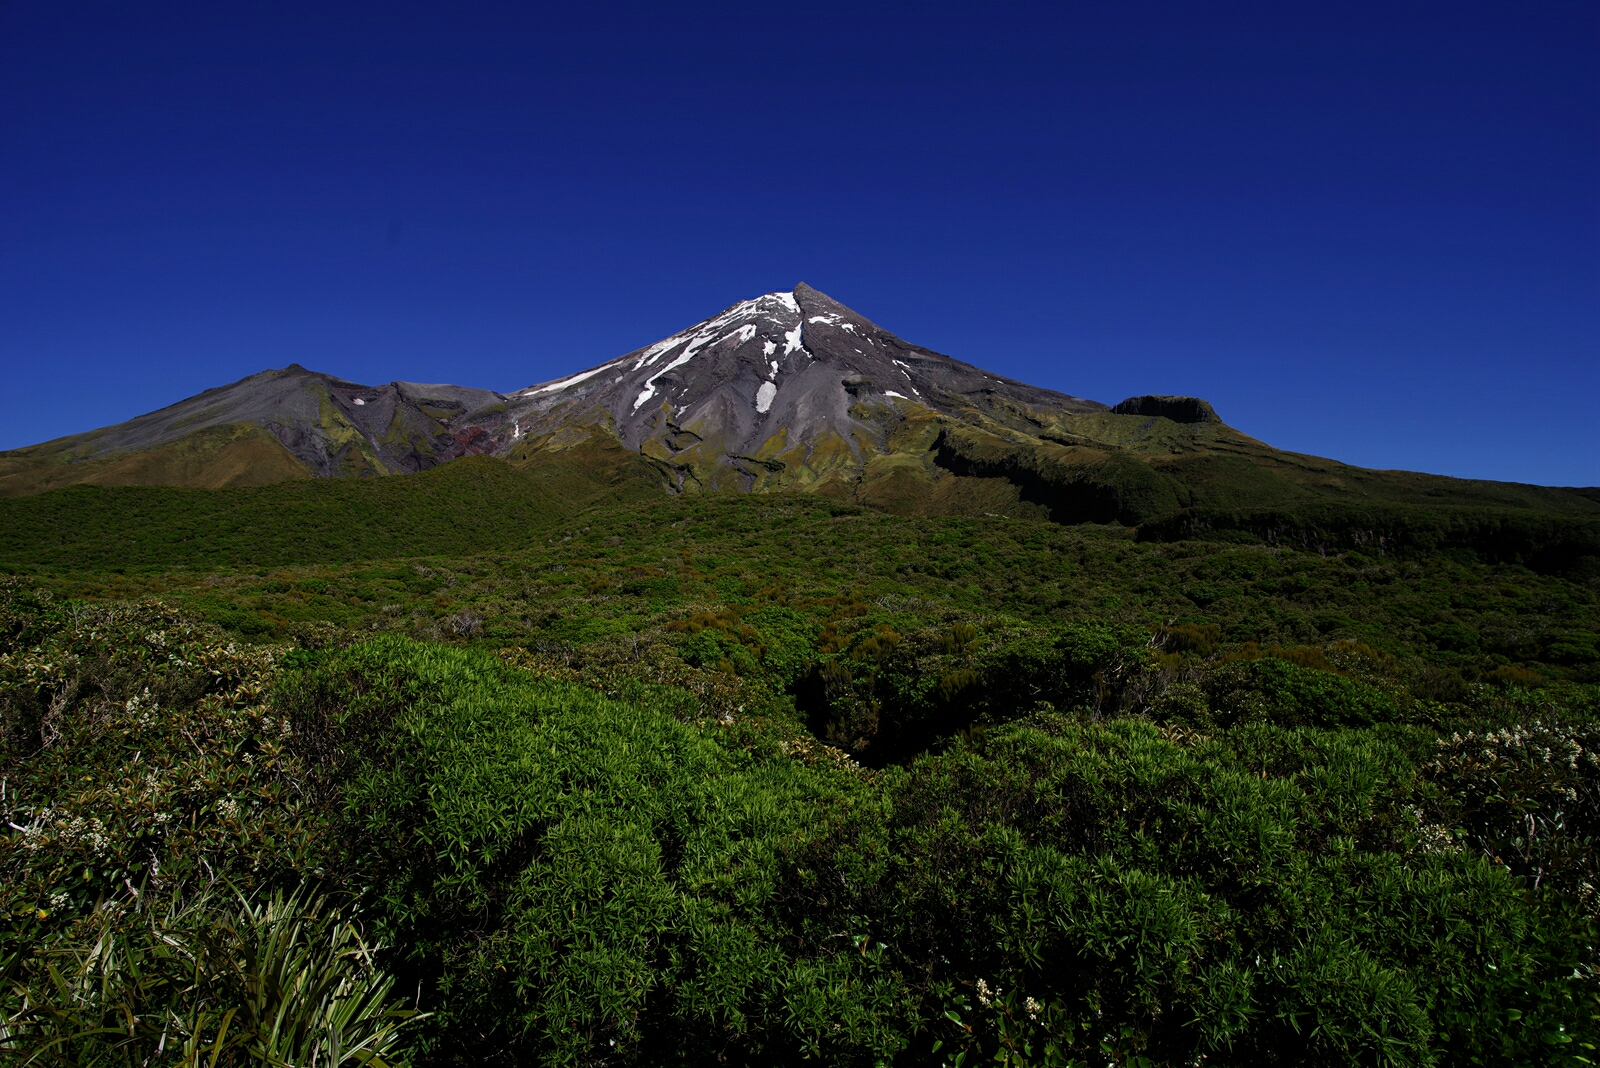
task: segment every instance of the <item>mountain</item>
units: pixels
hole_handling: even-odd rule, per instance
[[[687,330],[569,378],[533,386],[508,398],[516,455],[527,455],[571,436],[576,428],[594,428],[666,466],[677,490],[803,488],[848,495],[853,487],[881,476],[880,459],[927,452],[945,421],[1030,427],[1067,415],[1106,411],[1105,405],[1014,381],[906,342],[803,283],[794,290],[742,302]]]
[[[14,496],[72,484],[246,486],[299,478],[414,473],[467,455],[497,456],[536,475],[556,496],[577,501],[648,483],[668,493],[805,491],[904,513],[1036,515],[1062,521],[1137,522],[1183,509],[1282,508],[1327,501],[1489,506],[1600,514],[1598,493],[1366,469],[1273,448],[1226,425],[1207,401],[1151,394],[1108,405],[1015,381],[903,340],[802,282],[794,290],[743,301],[686,330],[585,371],[506,394],[459,386],[404,383],[370,387],[292,365],[252,376],[115,426],[0,454],[0,495]]]
[[[0,454],[0,491],[9,495],[68,484],[170,484],[210,488],[263,484],[295,478],[416,472],[444,460],[493,451],[493,442],[454,425],[466,413],[492,410],[503,398],[489,390],[398,382],[379,387],[363,386],[292,364],[286,369],[265,371],[120,424]]]

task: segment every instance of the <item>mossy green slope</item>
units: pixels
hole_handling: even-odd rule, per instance
[[[520,443],[509,455],[534,472],[549,463],[564,472],[577,456],[588,470],[620,472],[629,457],[635,486],[656,482],[671,492],[806,492],[842,499],[904,515],[997,513],[1073,522],[1137,524],[1186,509],[1248,509],[1380,504],[1511,509],[1600,516],[1600,500],[1590,491],[1359,468],[1336,461],[1274,449],[1214,419],[1183,424],[1165,416],[1105,412],[1078,413],[995,402],[969,406],[949,415],[901,397],[860,400],[849,409],[858,433],[848,441],[830,432],[796,443],[782,426],[750,453],[731,454],[720,437],[705,437],[669,421],[636,452],[627,449],[605,421],[584,422]]]
[[[1185,508],[1289,508],[1338,502],[1528,509],[1561,513],[1600,515],[1600,506],[1586,491],[1354,467],[1331,460],[1277,450],[1215,420],[1183,425],[1165,417],[1097,413],[1064,416],[1029,432],[979,419],[943,426],[931,447],[936,466],[961,475],[1003,479],[1015,487],[1019,498],[1059,521],[1119,522],[1132,525]]]
[[[265,371],[114,425],[0,454],[0,495],[29,493],[67,484],[154,485],[201,487],[256,485],[311,475],[330,477],[365,477],[423,470],[458,457],[494,453],[502,442],[470,416],[493,420],[503,411],[503,397],[491,391],[452,386],[396,382],[374,388],[291,365],[287,368]]]

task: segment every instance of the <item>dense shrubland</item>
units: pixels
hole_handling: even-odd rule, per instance
[[[272,570],[35,573],[12,581],[0,613],[5,838],[0,838],[4,1048],[42,1064],[496,1063],[1579,1064],[1594,1056],[1600,817],[1600,618],[1585,561],[1540,570],[1453,550],[1405,556],[1309,552],[1251,541],[1136,542],[1124,532],[997,520],[899,520],[818,502],[716,499],[596,512],[513,553]]]
[[[338,892],[333,867],[321,769],[296,750],[294,728],[269,699],[278,649],[241,645],[160,605],[65,605],[12,586],[0,606],[0,727],[4,740],[3,812],[9,835],[0,846],[0,1049],[46,1064],[259,1063],[327,1064],[369,1055],[383,1059],[401,1047],[400,1027],[413,1013],[401,1006],[371,944],[340,902],[317,888]]]

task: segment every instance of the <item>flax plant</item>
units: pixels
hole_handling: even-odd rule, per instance
[[[405,1031],[424,1014],[403,1007],[393,995],[394,980],[373,959],[378,948],[365,940],[355,922],[327,898],[304,889],[229,900],[214,887],[208,887],[156,914],[141,912],[137,899],[118,901],[93,916],[90,936],[59,940],[42,948],[44,982],[29,985],[13,979],[0,1024],[0,1048],[22,1065],[127,1066],[333,1068],[346,1064],[393,1068],[408,1064]]]

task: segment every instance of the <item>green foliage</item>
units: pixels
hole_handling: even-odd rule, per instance
[[[1460,1063],[1541,1060],[1547,1034],[1593,1037],[1593,961],[1572,966],[1589,923],[1559,907],[1532,908],[1513,874],[1458,846],[1441,846],[1414,815],[1415,767],[1403,749],[1357,735],[1256,725],[1209,737],[1165,736],[1150,725],[1126,721],[1087,726],[1047,714],[1033,724],[998,727],[887,780],[894,802],[887,826],[867,817],[842,821],[799,856],[797,898],[817,902],[801,929],[822,932],[865,914],[871,935],[924,980],[927,1053],[964,1050],[970,1059],[1017,1059],[1018,1050],[1176,1065],[1201,1055],[1225,1063]]]
[[[1600,755],[1600,728],[1533,722],[1513,728],[1457,733],[1437,741],[1433,762],[1424,769],[1442,792],[1432,803],[1434,833],[1446,844],[1452,827],[1462,844],[1515,872],[1532,886],[1556,890],[1595,912],[1596,885],[1600,883]]]
[[[407,946],[404,966],[437,982],[436,1056],[472,1063],[503,1050],[526,1062],[579,1063],[615,1055],[665,1060],[735,1048],[750,1057],[800,1049],[884,1058],[896,1050],[906,994],[900,978],[840,943],[795,953],[774,916],[779,857],[819,810],[859,797],[862,785],[847,766],[808,766],[786,756],[781,737],[755,723],[733,732],[712,722],[683,722],[681,702],[645,688],[621,703],[581,687],[535,679],[485,654],[385,639],[324,659],[292,691],[290,708],[331,708],[388,723],[369,756],[350,767],[342,802],[352,870],[370,887],[370,911],[394,944]],[[841,1002],[839,982],[858,988]]]
[[[1357,727],[1400,720],[1401,714],[1394,697],[1374,686],[1327,671],[1299,665],[1275,656],[1227,665],[1207,678],[1205,686],[1213,709],[1210,719],[1222,725],[1265,720],[1284,726]]]
[[[467,458],[411,476],[281,482],[261,487],[196,491],[166,487],[72,487],[0,502],[0,566],[15,568],[40,565],[102,568],[251,567],[416,555],[431,552],[470,553],[526,544],[530,533],[559,521],[567,509],[528,475],[490,458]]]
[[[0,809],[11,833],[0,841],[0,1044],[26,1064],[148,1064],[163,1050],[184,1065],[403,1063],[402,1014],[389,997],[390,984],[348,915],[305,887],[324,881],[330,846],[319,763],[288,721],[265,703],[280,651],[237,644],[155,602],[136,606],[63,604],[12,584],[0,603]]]
[[[11,560],[38,571],[0,595],[0,805],[11,828],[0,839],[1,967],[16,1041],[93,1027],[124,1003],[181,1049],[209,1050],[232,1007],[223,1054],[248,1064],[248,964],[274,907],[339,952],[316,958],[364,990],[373,1028],[400,1026],[392,992],[428,1012],[384,1054],[423,1063],[1195,1064],[1579,1064],[1595,1041],[1596,723],[1600,721],[1600,585],[1580,566],[1444,541],[1336,543],[1213,529],[1206,540],[1135,540],[1129,532],[992,518],[897,519],[809,497],[698,497],[594,509],[468,556],[265,564],[261,531],[149,543],[133,576],[107,525],[79,558],[30,526]],[[192,961],[215,945],[215,998],[182,986],[161,948],[169,934]],[[103,943],[147,975],[90,998]],[[360,553],[422,552],[419,542],[340,535],[322,543]],[[328,1017],[302,998],[288,1033],[328,1036]]]
[[[1022,501],[1042,507],[1053,521],[1061,523],[1102,522],[1131,523],[1172,512],[1189,503],[1190,494],[1183,482],[1118,449],[1091,463],[1064,461],[1031,445],[1013,443],[965,429],[945,428],[934,445],[939,465],[959,475],[1006,480],[1017,487]]]
[[[791,687],[804,673],[815,657],[813,638],[815,629],[803,614],[793,609],[779,605],[769,605],[743,614],[742,622],[754,631],[761,643],[761,659],[764,670],[783,688]]]
[[[1125,697],[1126,684],[1142,662],[1149,635],[1136,628],[1089,622],[1044,628],[992,627],[986,635],[969,623],[957,623],[949,627],[918,630],[890,642],[882,631],[857,631],[858,639],[840,654],[820,657],[799,691],[799,705],[818,735],[880,763],[903,760],[978,723],[1001,720],[1035,707],[1080,706],[1116,711]]]
[[[379,1068],[407,1063],[403,1031],[418,1015],[393,998],[393,980],[375,964],[376,947],[365,943],[357,927],[326,900],[297,893],[227,902],[217,889],[208,888],[187,899],[171,899],[163,911],[142,910],[137,898],[121,899],[97,910],[72,938],[47,938],[28,965],[49,981],[14,985],[0,1011],[0,1046],[22,1065],[144,1065],[153,1062],[200,1066],[361,1064]]]
[[[1171,541],[1209,537],[1219,532],[1245,532],[1270,544],[1322,551],[1357,550],[1386,555],[1422,554],[1461,548],[1488,562],[1521,564],[1546,573],[1586,573],[1600,553],[1600,517],[1477,508],[1365,502],[1359,504],[1300,501],[1292,508],[1189,508],[1146,521],[1139,528],[1140,540]]]
[[[17,591],[0,614],[18,620],[35,645],[11,644],[0,660],[0,774],[6,783],[0,808],[14,833],[0,848],[0,915],[7,917],[0,947],[30,944],[40,923],[51,929],[72,925],[103,901],[140,887],[155,896],[199,878],[229,877],[248,890],[276,877],[296,880],[322,863],[318,836],[326,820],[304,796],[315,791],[315,769],[291,746],[292,728],[265,703],[277,650],[239,645],[157,603],[134,606],[57,605]]]

